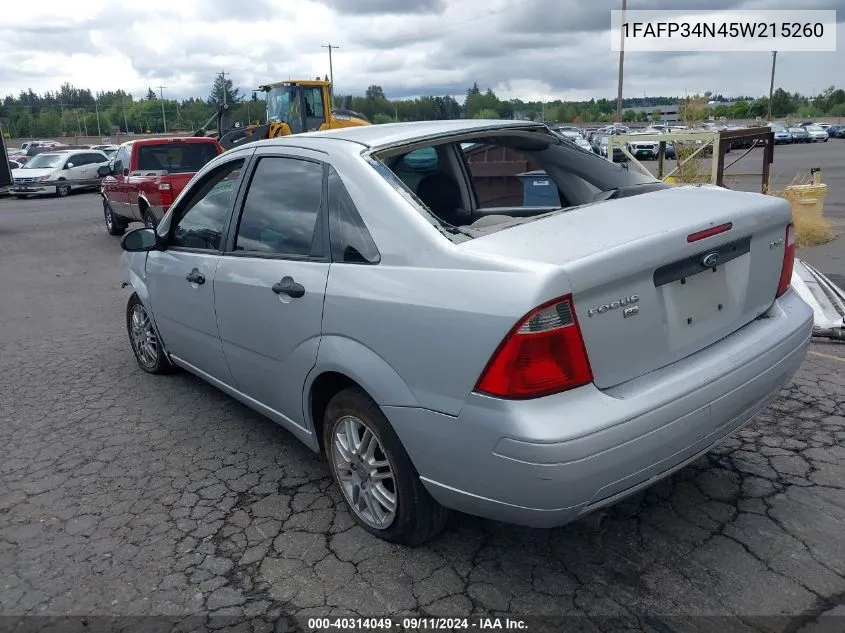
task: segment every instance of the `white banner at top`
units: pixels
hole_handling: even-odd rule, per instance
[[[790,10],[626,10],[611,10],[611,51],[642,52],[758,52],[763,51],[836,52],[836,10]]]

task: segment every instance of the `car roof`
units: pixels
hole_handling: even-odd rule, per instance
[[[292,142],[304,138],[317,138],[338,139],[355,143],[374,149],[420,141],[432,137],[455,135],[480,131],[491,131],[513,129],[544,129],[546,124],[529,121],[513,120],[473,120],[460,119],[456,120],[446,120],[394,123],[342,128],[294,135]],[[284,137],[262,142],[266,144],[284,144],[289,137]]]

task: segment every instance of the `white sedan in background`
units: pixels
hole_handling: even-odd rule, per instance
[[[827,142],[829,135],[827,131],[823,128],[819,126],[815,125],[807,126],[805,128],[809,136],[811,142]]]
[[[12,171],[13,183],[8,192],[20,199],[32,195],[56,195],[60,197],[67,196],[72,190],[98,188],[100,180],[97,170],[102,165],[108,165],[109,157],[101,151],[85,149],[42,153],[37,155],[20,168]]]

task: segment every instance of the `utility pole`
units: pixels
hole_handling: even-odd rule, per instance
[[[773,51],[772,56],[772,64],[770,86],[767,120],[770,121],[772,120],[772,104],[774,85],[775,72],[777,51]]]
[[[327,48],[329,54],[330,76],[330,98],[331,104],[333,107],[333,98],[334,80],[333,75],[332,54],[332,50],[340,48],[339,46],[335,46],[330,43],[326,45],[322,45],[323,48]]]
[[[102,137],[101,132],[99,116],[98,107],[98,102],[96,98],[95,99],[95,108],[96,118],[97,124],[98,136]]]
[[[122,97],[122,108],[123,110],[124,122],[125,131],[128,135],[129,131],[126,112],[125,107],[125,97]]]
[[[616,120],[617,124],[621,122],[623,85],[624,61],[624,27],[626,15],[626,10],[627,0],[622,0],[622,9],[620,29],[620,50],[619,57],[618,80],[618,87],[616,113]]]
[[[164,133],[167,134],[166,125],[165,112],[163,96],[163,88],[167,86],[159,86],[161,102],[162,115],[163,119],[163,125]]]
[[[221,77],[222,85],[222,103],[225,109],[227,102],[227,91],[226,80],[225,78],[226,74],[222,69],[219,75]]]

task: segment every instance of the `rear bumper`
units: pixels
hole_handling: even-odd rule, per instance
[[[549,527],[565,524],[602,506],[609,505],[665,477],[711,449],[717,443],[746,424],[778,394],[804,360],[812,329],[812,310],[793,290],[776,302],[766,314],[725,339],[685,359],[604,392],[593,385],[533,401],[508,401],[472,394],[457,418],[415,408],[383,407],[430,493],[443,505],[472,514],[523,525]]]

